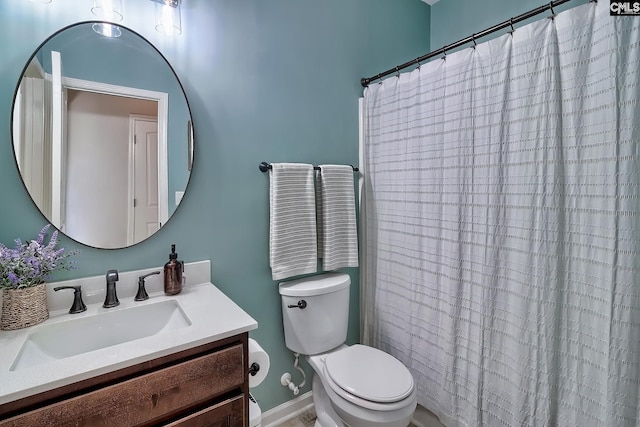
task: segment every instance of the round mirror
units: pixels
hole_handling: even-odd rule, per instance
[[[25,186],[35,204],[51,223],[70,238],[89,246],[108,249],[127,247],[144,240],[160,229],[175,211],[188,185],[193,157],[193,133],[189,106],[181,84],[171,66],[155,47],[137,33],[120,26],[114,32],[96,31],[107,24],[84,22],[64,28],[42,43],[30,59],[17,86],[12,113],[13,147],[17,165]]]

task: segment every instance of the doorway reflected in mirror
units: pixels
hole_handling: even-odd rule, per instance
[[[36,206],[51,223],[70,238],[89,246],[111,249],[130,246],[144,240],[159,230],[170,218],[187,188],[193,161],[193,130],[189,106],[181,84],[172,68],[156,48],[135,32],[123,27],[121,37],[114,39],[98,36],[92,29],[92,21],[66,27],[45,41],[31,57],[17,86],[12,115],[14,154],[23,182]]]

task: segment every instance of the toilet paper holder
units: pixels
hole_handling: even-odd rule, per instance
[[[270,367],[270,362],[268,354],[264,350],[255,340],[249,338],[248,343],[248,359],[247,364],[245,367],[250,375],[247,375],[249,383],[249,388],[255,387],[262,383],[266,377]]]
[[[254,362],[250,365],[250,366],[248,371],[251,376],[255,376],[258,373],[260,369],[260,365],[258,363]]]

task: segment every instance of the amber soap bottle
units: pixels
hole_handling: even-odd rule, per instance
[[[171,252],[169,256],[169,261],[164,266],[164,291],[166,295],[176,295],[182,291],[183,271],[183,263],[177,260],[178,255],[175,251],[175,244],[171,244]]]

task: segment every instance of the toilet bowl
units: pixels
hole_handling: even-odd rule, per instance
[[[307,360],[315,372],[312,387],[314,404],[317,416],[316,427],[407,427],[417,404],[417,397],[412,375],[400,361],[389,354],[375,348],[357,344],[350,346],[345,345],[348,323],[349,290],[350,276],[339,273],[331,273],[280,283],[279,288],[282,301],[283,323],[286,346],[294,352],[307,355]]]
[[[314,404],[318,418],[317,427],[341,427],[345,425],[352,427],[407,427],[417,406],[417,397],[414,383],[410,373],[397,359],[377,349],[360,345],[342,346],[333,352],[306,357],[315,372],[312,388]]]

